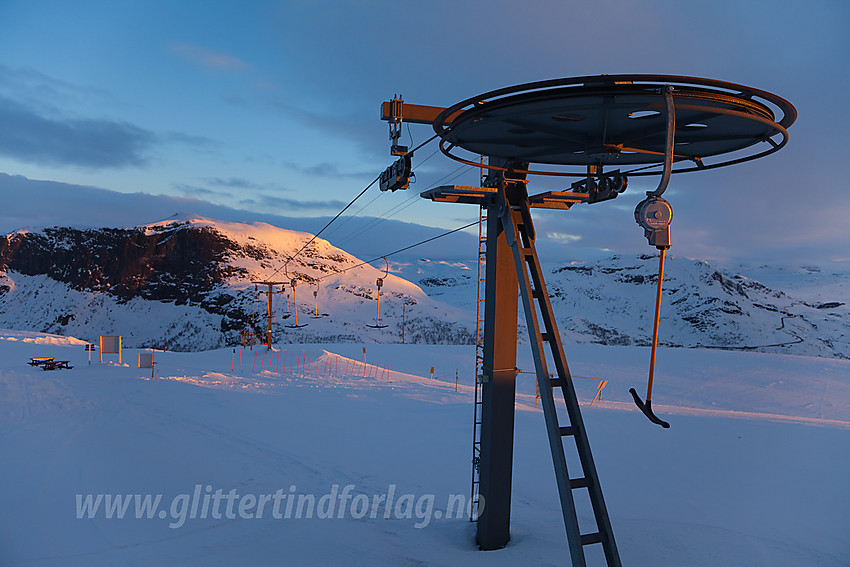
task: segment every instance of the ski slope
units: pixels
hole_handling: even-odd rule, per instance
[[[479,552],[474,545],[474,526],[463,517],[449,517],[449,498],[469,491],[472,402],[472,348],[428,345],[365,345],[354,344],[277,346],[274,352],[226,349],[196,353],[157,352],[155,370],[136,368],[138,350],[125,350],[121,366],[113,354],[89,365],[81,340],[21,331],[0,331],[0,566],[133,565],[566,565],[568,554],[542,414],[535,406],[533,375],[519,374],[511,542],[503,551]],[[629,401],[628,387],[644,387],[648,354],[647,348],[573,345],[566,350],[577,387],[623,563],[628,566],[850,566],[850,408],[850,361],[757,353],[664,349],[659,352],[654,399],[657,413],[673,424],[668,431],[651,425]],[[282,502],[276,519],[270,498],[279,493],[305,496],[300,518]],[[25,364],[40,355],[71,361],[73,369],[48,372]],[[161,499],[151,518],[135,516],[135,496]],[[220,498],[219,517],[203,516],[203,498],[220,491],[233,505]],[[608,380],[600,401],[588,406],[601,379]],[[531,371],[530,352],[520,351],[518,367]],[[91,504],[102,494],[99,508],[78,511],[89,495]],[[114,502],[119,495],[128,506],[121,519]],[[106,495],[112,499],[112,518],[106,518]],[[315,497],[311,517],[307,517],[309,496]],[[260,518],[258,500],[268,497]]]

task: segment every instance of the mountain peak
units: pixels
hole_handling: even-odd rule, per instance
[[[308,233],[279,228],[266,223],[233,223],[192,215],[178,215],[161,221],[131,228],[86,230],[63,227],[53,227],[26,233],[15,233],[0,243],[0,269],[6,272],[0,287],[0,327],[27,329],[94,338],[98,334],[122,334],[128,346],[154,346],[178,350],[198,350],[236,344],[245,330],[260,336],[266,327],[266,297],[254,282],[272,279],[286,284],[275,286],[273,328],[275,339],[284,342],[391,342],[401,339],[401,313],[404,308],[407,342],[468,343],[472,338],[467,314],[428,297],[417,285],[363,262],[331,244]],[[379,319],[390,326],[370,331],[366,325]],[[376,279],[383,278],[379,313]]]

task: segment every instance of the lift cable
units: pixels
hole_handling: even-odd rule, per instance
[[[397,250],[376,257],[333,273],[316,279],[316,281],[320,281],[329,277],[338,275],[345,272],[371,263],[372,262],[389,257],[435,240],[474,226],[479,224],[478,219],[476,221],[418,242]]]
[[[358,210],[342,219],[342,221],[334,225],[331,229],[328,234],[335,234],[345,226],[352,219],[357,217],[362,212],[374,203],[385,192],[379,192],[369,201],[358,209]]]
[[[420,149],[435,139],[439,137],[439,134],[434,134],[434,135],[414,148],[414,149],[408,151],[408,155],[409,155],[413,154],[416,150]]]
[[[378,221],[385,220],[398,213],[409,206],[414,202],[418,202],[420,195],[414,193],[408,197],[405,201],[395,205],[375,220]],[[442,177],[428,186],[428,190],[432,189],[438,186],[449,177],[452,176],[450,180],[459,176],[467,166],[463,163],[462,165]],[[430,156],[417,165],[420,165],[438,153],[436,149]]]
[[[419,194],[414,194],[409,196],[407,200],[401,202],[394,205],[379,217],[374,217],[359,228],[354,228],[348,235],[339,238],[342,241],[349,241],[353,238],[373,228],[378,224],[396,214],[414,202],[421,200]],[[344,226],[344,222],[339,225],[340,227]]]
[[[405,200],[393,206],[379,217],[373,219],[359,229],[356,229],[340,240],[350,240],[368,230],[372,230],[382,222],[392,217],[397,215],[407,208],[420,201],[420,195],[414,193]],[[433,189],[445,181],[450,182],[466,172],[467,165],[463,164],[462,165],[432,184],[428,189]],[[345,222],[344,220],[339,226],[343,226]]]
[[[347,240],[351,238],[354,233],[358,235],[369,228],[375,223],[389,214],[397,208],[401,207],[418,198],[418,195],[411,195],[407,200],[399,204],[393,206],[378,219],[374,219],[370,221],[363,227],[356,229],[348,236],[339,240]],[[380,197],[385,192],[381,192],[352,215],[347,216],[344,220],[336,225],[331,229],[330,234],[336,233],[343,227],[353,218],[359,215]],[[414,168],[419,167],[437,154],[440,150],[436,150],[427,157],[416,165]]]
[[[369,189],[380,180],[380,173],[376,178],[369,183],[364,189],[341,210],[318,232],[294,254],[288,258],[285,264],[273,272],[270,277],[274,276],[282,269],[286,272],[286,266],[305,249],[350,207]],[[416,151],[437,138],[437,133],[407,153],[411,155]]]
[[[282,269],[285,271],[286,266],[308,246],[321,234],[369,189],[380,179],[380,175],[373,180],[353,199],[341,210],[318,232],[294,254],[290,256],[284,264],[268,277],[272,277]]]

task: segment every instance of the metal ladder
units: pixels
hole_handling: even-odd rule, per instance
[[[621,567],[620,560],[577,398],[552,309],[535,245],[535,236],[526,192],[509,200],[502,190],[499,200],[498,214],[501,218],[508,244],[512,247],[518,278],[522,304],[524,308],[536,370],[537,378],[559,492],[562,511],[573,567],[586,567],[585,546],[601,544],[608,567]],[[580,528],[573,491],[587,491],[592,508],[596,526],[583,534]],[[570,478],[564,446],[565,440],[574,442],[579,458],[581,474]],[[554,390],[561,389],[567,412],[567,423],[560,424],[556,409]],[[556,377],[550,378],[544,342],[550,347],[550,355],[556,370]]]
[[[479,468],[480,460],[482,412],[482,373],[484,341],[484,318],[483,305],[485,301],[483,291],[486,272],[485,266],[486,260],[486,208],[481,205],[479,216],[479,236],[477,290],[476,317],[476,346],[475,361],[474,414],[473,446],[472,453],[472,478],[470,498],[470,522],[478,522],[478,494],[480,482]]]

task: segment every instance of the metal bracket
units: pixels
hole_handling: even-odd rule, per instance
[[[640,202],[635,209],[635,220],[645,230],[645,236],[648,240],[649,244],[659,249],[666,249],[670,247],[670,226],[673,215],[672,207],[668,201],[650,193],[648,198]]]
[[[668,185],[672,172],[675,142],[675,108],[673,100],[673,86],[667,85],[662,89],[665,97],[667,120],[664,169],[662,177],[656,190],[647,192],[647,198],[639,203],[635,210],[635,220],[645,231],[645,236],[650,244],[661,250],[667,250],[670,246],[670,232],[669,227],[672,220],[673,212],[669,202],[661,197]]]
[[[673,98],[673,87],[667,84],[663,89],[665,100],[667,124],[666,134],[664,170],[658,186],[654,192],[649,192],[646,194],[660,197],[667,188],[672,173],[674,146],[675,148],[675,108]]]
[[[391,142],[390,154],[396,156],[405,156],[408,152],[407,146],[403,146],[398,144],[401,134],[401,127],[403,119],[403,98],[399,95],[394,95],[394,97],[390,102],[389,134],[389,138]]]
[[[597,173],[595,167],[589,168],[587,177],[572,184],[570,190],[571,192],[584,193],[588,194],[586,202],[590,204],[610,200],[615,198],[626,190],[628,183],[628,178],[617,170],[602,175],[601,170]]]
[[[381,191],[395,191],[401,189],[408,189],[410,178],[413,175],[411,169],[411,162],[412,152],[401,157],[384,171],[380,175],[379,182]]]

